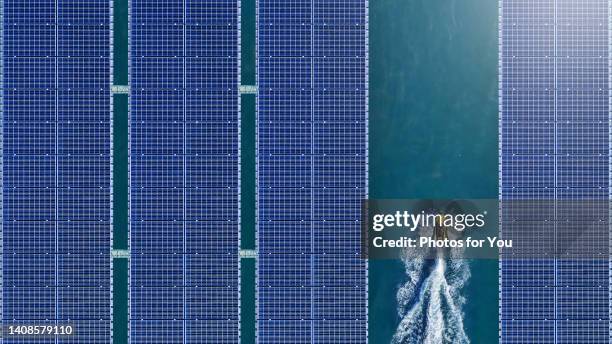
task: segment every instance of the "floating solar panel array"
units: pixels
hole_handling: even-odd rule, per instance
[[[239,339],[239,110],[239,10],[239,0],[132,0],[130,11],[130,259],[130,343],[237,343]]]
[[[259,343],[367,343],[367,263],[361,258],[360,231],[361,203],[367,196],[367,132],[368,0],[258,0],[258,21],[257,167],[258,247],[257,276],[257,338]]]
[[[112,343],[111,239],[112,227],[111,208],[111,128],[111,1],[79,0],[42,0],[30,1],[4,0],[3,5],[2,107],[3,128],[2,311],[2,325],[72,325],[75,333],[70,337],[29,339],[31,343]],[[24,342],[6,336],[3,343]]]
[[[501,0],[500,5],[500,117],[501,170],[500,179],[500,197],[505,201],[543,200],[539,214],[553,214],[552,218],[540,217],[530,222],[502,217],[501,233],[519,235],[521,231],[538,231],[538,240],[532,243],[535,249],[554,241],[556,248],[569,244],[561,217],[567,210],[560,205],[582,206],[586,202],[607,202],[610,196],[609,179],[610,162],[609,71],[609,0]],[[609,278],[608,245],[609,239],[608,212],[601,212],[601,223],[576,234],[592,248],[602,249],[602,259],[559,259],[542,257],[529,259],[505,259],[500,262],[500,342],[505,343],[606,343],[610,342],[609,325]]]

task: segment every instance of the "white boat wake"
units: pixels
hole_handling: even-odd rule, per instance
[[[466,344],[470,342],[464,329],[462,308],[466,300],[462,295],[462,290],[470,276],[469,264],[466,260],[458,259],[454,260],[446,258],[440,253],[436,259],[408,258],[403,259],[408,281],[399,290],[397,294],[398,304],[398,311],[401,321],[392,340],[392,344]]]

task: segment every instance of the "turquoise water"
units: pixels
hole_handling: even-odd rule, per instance
[[[118,249],[128,249],[128,100],[127,95],[115,95],[113,99],[113,221],[114,228],[113,233],[113,248]],[[113,7],[113,40],[113,79],[115,85],[126,85],[128,81],[128,0],[113,0]],[[128,261],[123,259],[113,261],[113,344],[119,344],[128,343]]]
[[[497,163],[498,137],[497,88],[497,2],[490,0],[383,0],[370,2],[370,198],[497,198]],[[471,261],[471,278],[465,288],[464,325],[471,343],[497,343],[498,278],[496,261]],[[398,325],[396,294],[399,287],[406,279],[403,265],[396,261],[370,261],[370,343],[389,343]]]

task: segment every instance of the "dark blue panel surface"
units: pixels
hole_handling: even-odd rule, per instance
[[[46,343],[112,343],[111,244],[112,222],[111,169],[112,129],[111,82],[111,2],[92,0],[24,1],[4,0],[3,5],[3,133],[3,274],[2,313],[4,325],[19,324],[39,325],[44,324],[73,325],[74,336],[40,339]],[[5,338],[3,343],[24,342],[18,339]]]
[[[502,0],[500,4],[500,55],[501,61],[500,102],[500,198],[508,200],[544,200],[573,201],[608,200],[610,196],[609,179],[610,164],[609,79],[609,0],[572,1],[568,0]],[[604,254],[605,259],[505,259],[500,262],[501,287],[500,292],[500,343],[609,343],[609,266],[608,255],[609,247],[608,211],[604,212],[601,226],[593,226],[581,239]],[[558,219],[567,210],[562,203],[549,202],[541,212],[551,213],[554,221],[525,223],[507,218],[501,221],[502,235],[519,237],[528,232],[539,239],[540,243],[529,243],[535,248],[555,242],[559,245],[568,245],[567,235],[580,235],[567,232],[571,227]]]
[[[158,1],[132,0],[130,30],[130,292],[130,338],[132,343],[239,343],[239,213],[240,209],[239,188],[239,110],[239,27],[240,5],[238,0],[201,0]]]
[[[361,203],[367,195],[367,0],[336,1],[306,0],[288,2],[277,0],[258,0],[258,121],[258,163],[257,167],[258,193],[257,332],[258,343],[365,343],[367,339],[367,263],[360,258],[360,239]]]

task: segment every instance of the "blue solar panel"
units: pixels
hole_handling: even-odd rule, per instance
[[[111,148],[112,112],[110,88],[111,82],[111,2],[87,0],[51,0],[24,1],[6,0],[3,4],[3,194],[3,226],[2,320],[4,325],[27,324],[31,325],[52,324],[73,325],[75,334],[69,337],[41,339],[46,343],[108,343],[112,341],[111,259],[110,255],[112,227],[111,208]],[[23,342],[19,339],[5,338],[4,343]]]
[[[609,181],[610,122],[609,117],[609,0],[538,0],[502,0],[500,4],[500,69],[500,136],[501,152],[500,197],[506,200],[523,200],[528,199],[570,201],[608,200],[610,196]],[[501,287],[500,292],[500,342],[505,343],[609,343],[609,261],[593,259],[507,259],[500,262]],[[502,221],[502,233],[536,231],[543,246],[552,240],[566,245],[563,223],[556,221],[525,226]],[[589,232],[589,244],[603,246],[608,252],[609,232],[606,224],[601,230]],[[542,212],[564,213],[558,203],[544,202]]]
[[[239,337],[239,185],[239,107],[239,34],[240,2],[236,0],[197,1],[193,0],[165,1],[132,0],[130,22],[130,289],[130,339],[132,343],[238,343]]]
[[[361,257],[360,235],[361,203],[367,196],[367,34],[368,5],[366,0],[258,0],[258,76],[257,126],[258,154],[257,171],[258,195],[257,332],[258,343],[295,343],[334,342],[367,343],[367,264]]]

